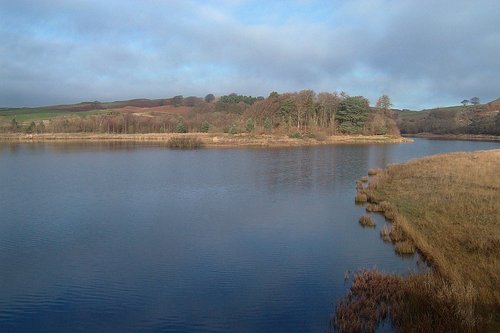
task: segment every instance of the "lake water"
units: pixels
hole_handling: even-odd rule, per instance
[[[346,290],[344,272],[376,267],[387,272],[405,273],[416,268],[418,257],[403,259],[395,255],[390,244],[383,243],[378,232],[384,221],[378,217],[377,229],[362,229],[357,221],[365,209],[354,204],[355,181],[371,168],[442,152],[500,148],[500,143],[416,139],[414,143],[390,145],[346,145],[269,149],[208,149],[192,151],[170,150],[162,147],[125,144],[0,144],[0,332],[324,332],[336,301]]]

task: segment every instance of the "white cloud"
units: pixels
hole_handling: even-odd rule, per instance
[[[419,107],[450,104],[477,95],[484,101],[498,97],[498,83],[500,79],[500,34],[495,13],[500,11],[500,2],[483,0],[480,5],[469,1],[337,1],[302,1],[266,3],[255,1],[146,1],[36,1],[19,0],[15,2],[2,1],[3,10],[0,14],[0,105],[14,106],[143,97],[156,98],[183,95],[223,94],[233,92],[256,95],[265,95],[272,90],[281,91],[299,90],[308,88],[320,91],[344,90],[353,94],[363,94],[373,101],[381,94],[389,94],[398,107]]]

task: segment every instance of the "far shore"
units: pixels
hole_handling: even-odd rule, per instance
[[[471,134],[444,134],[422,133],[416,134],[403,134],[402,136],[406,138],[411,138],[413,137],[418,138],[422,138],[448,140],[453,140],[476,141],[500,141],[500,136],[491,135]]]
[[[67,133],[50,133],[36,134],[14,133],[5,133],[0,135],[0,142],[23,143],[50,142],[126,142],[149,143],[166,143],[171,139],[180,137],[197,139],[201,141],[204,147],[214,148],[223,147],[274,147],[307,146],[337,144],[385,143],[393,143],[412,142],[412,139],[395,136],[377,135],[363,136],[365,135],[343,135],[327,136],[319,138],[310,137],[296,138],[291,138],[285,135],[254,134],[250,134],[204,133],[163,133],[129,134]]]

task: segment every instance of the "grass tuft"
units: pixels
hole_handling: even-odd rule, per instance
[[[384,242],[389,242],[391,241],[390,234],[390,230],[385,224],[382,229],[380,231],[380,235]]]
[[[375,227],[376,225],[372,218],[368,215],[364,215],[359,218],[359,223],[364,227]]]
[[[395,243],[394,248],[395,252],[401,255],[412,255],[414,254],[416,250],[415,247],[410,241],[406,240],[404,241],[400,241]]]
[[[380,171],[381,173],[381,169],[375,168],[370,169],[368,171],[368,175],[370,176],[374,176],[378,174]]]
[[[366,194],[358,190],[355,197],[355,202],[358,203],[366,203],[368,200],[368,198]]]

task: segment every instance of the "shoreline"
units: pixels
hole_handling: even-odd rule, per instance
[[[473,134],[445,134],[423,133],[416,134],[402,134],[402,137],[409,138],[422,138],[440,140],[452,140],[473,141],[500,141],[500,136],[491,135]]]
[[[356,202],[365,204],[367,214],[380,213],[387,219],[379,234],[384,242],[391,243],[396,253],[403,255],[419,252],[430,267],[431,271],[403,276],[372,270],[361,270],[354,276],[351,287],[347,293],[337,304],[332,327],[356,331],[351,324],[361,322],[375,328],[390,315],[397,331],[413,331],[415,323],[419,322],[417,331],[464,331],[471,332],[498,331],[499,325],[500,293],[496,287],[499,282],[497,261],[499,257],[500,207],[497,202],[500,185],[497,175],[500,170],[500,149],[448,153],[418,158],[404,163],[390,165],[384,169],[371,169],[365,177],[356,184]],[[367,311],[371,315],[363,319],[358,315]]]
[[[382,135],[364,136],[340,135],[330,136],[319,139],[306,137],[302,138],[291,138],[286,135],[248,134],[206,133],[158,133],[136,134],[107,134],[85,133],[51,133],[35,134],[13,133],[8,133],[4,134],[0,134],[0,142],[15,143],[66,142],[120,142],[143,143],[163,143],[167,144],[170,139],[175,138],[184,138],[197,139],[201,141],[204,147],[209,148],[254,147],[289,147],[343,144],[389,143],[397,143],[412,142],[413,140],[409,138]]]

